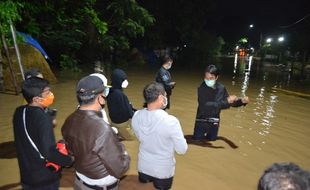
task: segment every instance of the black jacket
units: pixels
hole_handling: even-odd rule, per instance
[[[127,96],[125,95],[121,86],[122,82],[127,79],[127,76],[124,71],[120,69],[117,69],[113,71],[112,78],[112,87],[109,94],[107,98],[107,101],[109,113],[110,118],[113,123],[118,123],[116,124],[122,123],[127,121],[132,117],[134,113],[133,108],[129,101]]]
[[[65,156],[59,153],[56,149],[56,145],[55,138],[53,130],[53,126],[51,117],[42,109],[38,107],[30,106],[20,106],[15,111],[13,118],[13,123],[15,143],[17,154],[18,161],[20,170],[21,182],[28,185],[38,187],[50,184],[60,179],[60,172],[54,173],[44,166],[46,164],[45,160],[41,159],[38,152],[34,148],[27,137],[24,129],[23,118],[23,111],[25,107],[26,107],[26,115],[25,113],[27,131],[30,137],[39,150],[42,155],[49,161],[57,164],[61,166],[69,166],[71,163],[71,159],[69,156]]]
[[[164,87],[168,97],[169,96],[172,94],[172,90],[174,86],[169,83],[173,82],[171,81],[171,77],[170,72],[163,67],[161,67],[157,73],[155,78],[156,82],[163,84]]]
[[[204,81],[198,89],[198,106],[196,118],[198,119],[215,118],[220,118],[220,113],[222,109],[227,109],[232,106],[233,107],[238,107],[244,105],[240,99],[234,103],[233,104],[229,104],[226,98],[230,96],[229,95],[225,87],[221,84],[217,82],[215,85],[215,88],[211,88],[206,85]]]

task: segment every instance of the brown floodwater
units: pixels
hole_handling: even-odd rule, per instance
[[[241,108],[233,108],[223,111],[221,116],[220,139],[215,142],[196,145],[190,143],[188,151],[185,155],[176,157],[176,174],[174,179],[173,188],[178,190],[197,189],[245,190],[256,189],[257,182],[264,169],[275,162],[293,162],[310,171],[310,100],[292,95],[288,95],[271,88],[280,83],[282,78],[267,71],[262,71],[261,74],[255,73],[247,74],[240,72],[232,79],[233,70],[229,71],[218,80],[225,85],[229,93],[239,96],[247,95],[250,99],[250,104]],[[19,182],[19,172],[15,153],[12,141],[14,141],[11,119],[15,108],[22,103],[22,97],[0,93],[0,189],[20,189]],[[177,117],[180,121],[185,135],[192,135],[197,105],[197,88],[202,81],[202,71],[182,71],[172,70],[172,77],[177,83],[171,98],[171,108],[168,112]],[[59,83],[51,86],[56,98],[53,107],[58,109],[57,121],[59,125],[54,129],[57,139],[61,138],[60,128],[66,117],[76,109],[77,105],[74,92],[76,83],[81,76],[75,75],[59,74]],[[142,91],[144,86],[154,79],[155,71],[144,69],[132,69],[128,71],[129,85],[125,91],[135,108],[141,108],[143,104]],[[136,166],[138,147],[138,141],[124,142],[128,151],[132,158],[130,169],[127,173],[127,177],[121,182],[121,189],[152,189],[151,185],[138,185]],[[72,171],[66,169],[62,185],[63,189],[72,189]],[[293,89],[306,92],[309,90],[295,86]]]

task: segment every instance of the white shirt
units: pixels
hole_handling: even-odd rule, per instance
[[[99,179],[93,179],[89,178],[86,176],[76,171],[76,175],[84,182],[90,185],[105,186],[110,185],[116,182],[118,179],[113,176],[109,175],[103,178]]]
[[[136,111],[132,119],[132,127],[134,132],[140,143],[138,158],[138,171],[157,178],[169,178],[174,176],[175,167],[175,163],[174,152],[177,152],[179,154],[185,154],[187,150],[188,146],[184,137],[179,120],[175,117],[160,109],[152,111],[148,111],[147,109]]]

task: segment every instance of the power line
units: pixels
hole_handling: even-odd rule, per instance
[[[307,15],[293,23],[289,25],[283,26],[278,26],[281,28],[289,28],[301,22],[306,19],[306,18],[310,16],[310,13],[307,14]]]

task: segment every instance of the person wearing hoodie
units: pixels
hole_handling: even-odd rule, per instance
[[[107,97],[107,101],[110,119],[111,119],[111,124],[112,126],[117,128],[118,130],[118,135],[125,140],[132,140],[134,139],[134,135],[131,129],[131,119],[133,115],[135,110],[132,106],[128,99],[128,97],[124,94],[123,89],[127,87],[129,83],[128,82],[126,73],[123,70],[119,69],[115,69],[112,74],[111,80],[112,82],[112,87],[110,90],[109,96]]]
[[[137,111],[134,115],[132,121],[132,128],[137,138],[140,142],[138,158],[138,166],[139,182],[144,183],[153,182],[154,188],[163,190],[170,189],[172,185],[175,168],[175,163],[174,152],[181,154],[185,154],[187,150],[188,146],[184,137],[179,120],[175,117],[163,110],[167,105],[167,95],[164,88],[160,83],[152,82],[145,87],[143,93],[147,108]]]

